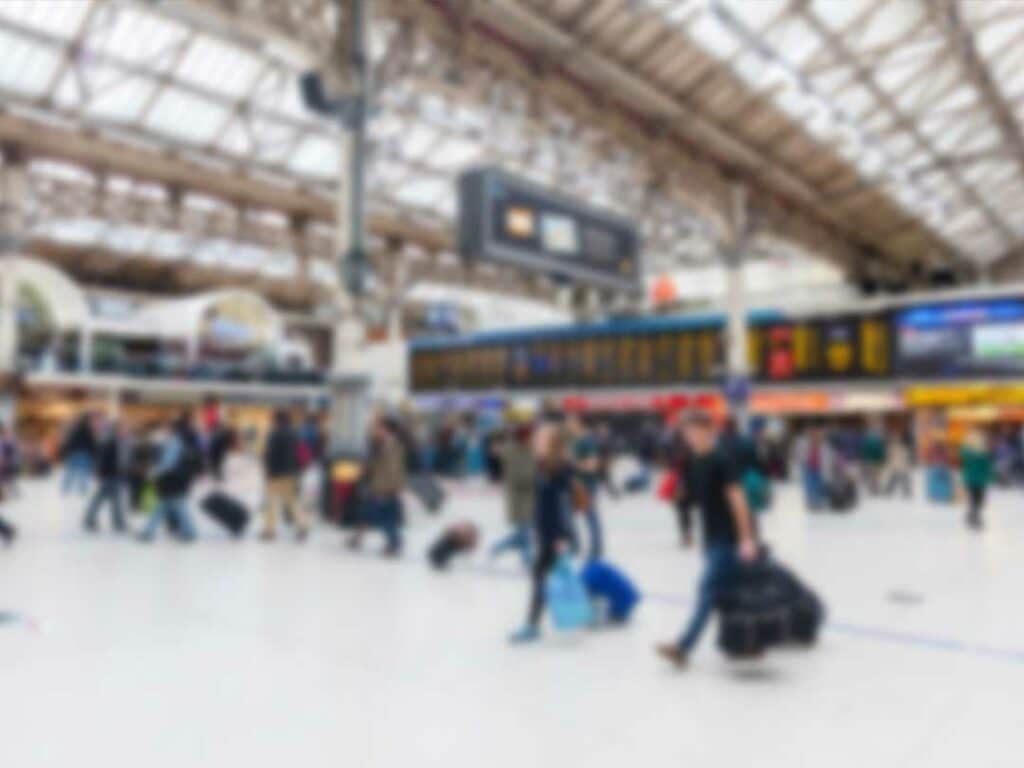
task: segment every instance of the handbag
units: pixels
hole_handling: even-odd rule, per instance
[[[590,625],[593,620],[593,610],[583,581],[579,573],[575,568],[572,559],[569,555],[561,555],[545,582],[546,596],[553,624],[559,631],[573,631]]]

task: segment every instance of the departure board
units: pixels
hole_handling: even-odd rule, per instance
[[[888,375],[891,370],[891,356],[889,322],[887,317],[842,316],[782,322],[752,329],[748,352],[754,377],[767,381],[797,381],[857,378]]]
[[[491,341],[484,339],[463,345],[448,342],[412,349],[409,369],[412,388],[418,392],[448,391],[593,389],[682,385],[720,385],[725,375],[725,321],[687,327],[644,327],[642,323],[618,329],[612,324],[596,332],[583,327],[549,334],[524,334]],[[894,375],[894,318],[888,314],[847,315],[751,323],[748,334],[747,355],[751,378],[764,382],[801,382],[883,378]],[[1008,321],[972,329],[979,353],[998,360],[985,363],[992,368],[1024,349],[1024,333],[1018,342],[1017,326]],[[912,353],[923,359],[926,353],[944,363],[931,352],[931,328],[899,328],[903,366]]]

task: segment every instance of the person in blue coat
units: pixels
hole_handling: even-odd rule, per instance
[[[576,485],[564,433],[557,425],[546,424],[537,431],[534,444],[537,457],[537,477],[535,490],[534,533],[536,548],[532,569],[531,595],[526,625],[510,636],[510,641],[517,644],[535,641],[540,635],[539,628],[546,601],[545,586],[547,578],[558,559],[569,547],[572,537],[568,511],[574,503],[573,495],[586,496]]]

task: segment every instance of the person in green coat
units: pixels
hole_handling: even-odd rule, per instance
[[[531,530],[534,514],[537,473],[536,461],[531,446],[532,428],[526,424],[511,426],[495,446],[495,451],[502,461],[505,492],[506,516],[512,529],[511,533],[496,543],[491,550],[491,556],[496,557],[509,550],[518,550],[525,565],[529,566],[532,561]]]
[[[974,530],[981,530],[983,526],[982,513],[986,498],[986,492],[992,478],[992,459],[983,434],[974,430],[968,437],[962,446],[960,454],[962,479],[968,498],[967,526]]]
[[[862,436],[859,447],[859,457],[867,491],[872,495],[878,495],[881,489],[880,484],[881,475],[887,459],[886,442],[881,430],[877,425],[870,425]]]

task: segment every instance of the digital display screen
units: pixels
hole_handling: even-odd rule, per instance
[[[757,336],[752,363],[757,375],[768,381],[827,380],[881,375],[890,372],[890,355],[887,318],[871,316],[864,318],[842,316],[829,318],[817,318],[767,325],[756,329]]]
[[[573,255],[579,253],[579,237],[577,224],[572,218],[556,214],[544,213],[541,219],[542,233],[541,240],[543,249],[549,253]]]
[[[974,357],[983,360],[1018,359],[1024,360],[1024,324],[1006,324],[1004,325],[981,325],[972,329],[972,346]]]
[[[514,238],[525,239],[534,238],[536,233],[535,216],[533,209],[517,206],[511,206],[505,210],[505,230],[508,235]]]
[[[933,376],[1024,376],[1024,300],[993,300],[918,307],[900,312],[896,318],[898,371],[905,375],[926,377]]]
[[[612,263],[616,260],[619,249],[617,240],[613,234],[608,231],[596,226],[588,226],[583,229],[583,249],[588,258],[598,263]]]
[[[602,211],[494,168],[467,171],[459,178],[459,250],[462,257],[507,265],[548,275],[557,279],[637,294],[641,290],[640,237],[638,230],[631,222],[613,213]]]

